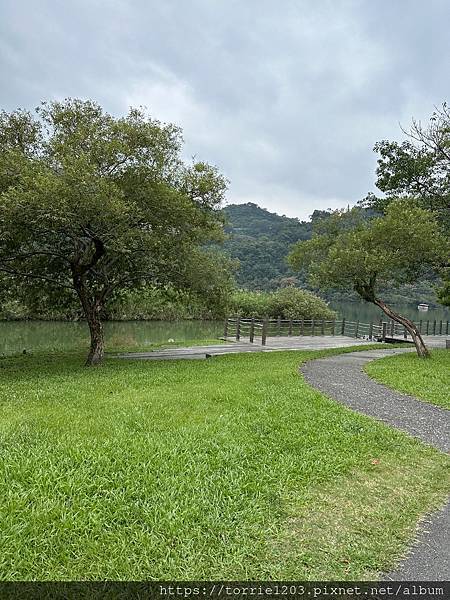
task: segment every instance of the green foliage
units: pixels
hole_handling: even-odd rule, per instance
[[[224,208],[223,212],[228,223],[226,230],[229,235],[223,246],[229,256],[238,260],[240,264],[236,274],[237,283],[240,287],[250,290],[275,290],[280,287],[293,285],[309,289],[314,292],[318,291],[318,287],[308,283],[306,276],[295,271],[285,260],[293,244],[299,241],[310,239],[313,229],[317,232],[322,228],[333,213],[329,211],[314,210],[310,222],[301,222],[295,219],[277,215],[259,207],[251,202],[243,205],[230,205]],[[436,303],[436,296],[433,289],[438,281],[426,279],[419,284],[383,288],[383,297],[388,300],[398,302],[425,301],[431,304]],[[357,301],[358,297],[354,290],[322,290],[321,294],[328,300],[344,300]],[[378,215],[374,209],[358,207],[355,211],[361,219],[366,220]]]
[[[376,185],[385,194],[385,198],[380,199],[370,195],[366,203],[383,211],[388,206],[391,200],[401,196],[413,199],[426,209],[437,214],[439,222],[448,229],[450,224],[450,110],[445,102],[441,108],[434,112],[427,127],[423,127],[421,123],[413,120],[410,131],[405,133],[409,139],[400,143],[396,142],[382,141],[376,144],[374,150],[379,153]]]
[[[335,313],[328,306],[325,301],[309,291],[291,287],[286,287],[273,292],[265,292],[241,290],[233,294],[230,304],[230,309],[233,314],[237,314],[246,317],[262,317],[276,318],[280,316],[286,319],[331,319],[335,317]]]
[[[107,315],[109,319],[118,320],[159,320],[170,321],[192,319],[214,319],[223,317],[226,312],[226,305],[219,306],[217,301],[213,304],[209,304],[205,298],[197,295],[188,290],[179,290],[171,288],[163,289],[149,286],[141,290],[133,290],[124,292],[121,297],[112,302]]]
[[[365,205],[384,212],[391,202],[398,197],[408,198],[436,216],[438,226],[446,236],[450,238],[450,110],[446,102],[441,107],[434,112],[428,125],[424,128],[420,122],[413,121],[410,131],[405,133],[408,139],[402,143],[383,141],[376,144],[374,149],[379,155],[376,186],[386,195],[382,199],[370,194],[366,199]],[[440,273],[443,283],[438,292],[438,297],[441,303],[450,306],[450,273],[449,256],[447,255],[440,266]]]
[[[253,353],[215,358],[207,361],[159,361],[155,362],[107,360],[102,369],[81,369],[78,356],[24,356],[0,361],[1,442],[0,502],[2,534],[0,538],[0,572],[2,580],[208,580],[213,579],[374,580],[402,556],[421,515],[440,505],[449,489],[444,474],[449,457],[377,421],[347,410],[306,385],[298,371],[299,362],[336,352]]]
[[[450,269],[448,269],[444,272],[443,276],[443,281],[441,286],[438,290],[437,294],[440,302],[444,305],[450,307]]]
[[[0,269],[2,284],[14,288],[17,298],[33,307],[54,306],[70,307],[76,299],[81,306],[90,326],[93,343],[102,354],[100,315],[111,301],[124,290],[141,288],[150,283],[155,287],[193,288],[211,299],[215,290],[226,288],[229,283],[228,263],[202,249],[206,243],[222,238],[222,218],[219,210],[226,188],[226,182],[216,169],[202,162],[186,165],[181,160],[181,131],[173,125],[165,125],[132,108],[126,117],[116,118],[106,113],[94,102],[69,99],[63,102],[44,103],[35,116],[23,111],[1,112],[0,119]]]
[[[415,205],[409,200],[397,200],[390,203],[384,216],[367,221],[360,219],[356,211],[344,212],[337,211],[327,222],[327,228],[314,235],[311,240],[297,244],[291,252],[289,259],[295,269],[307,268],[313,284],[322,287],[353,289],[365,300],[372,302],[379,291],[379,283],[394,285],[413,282],[419,279],[441,260],[449,250],[448,240],[441,234],[434,218],[429,212]]]
[[[291,277],[295,274],[286,262],[286,257],[292,244],[300,240],[309,239],[311,232],[311,223],[301,222],[297,219],[290,218],[272,213],[252,203],[238,205],[229,205],[222,210],[228,223],[226,230],[230,237],[223,244],[224,251],[231,257],[239,260],[239,268],[236,275],[238,285],[249,289],[266,290],[273,290],[280,286],[285,278]]]

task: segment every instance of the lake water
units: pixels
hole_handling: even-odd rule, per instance
[[[86,349],[89,342],[89,332],[87,324],[83,322],[13,321],[15,322],[0,322],[0,354],[8,354],[26,351],[49,351]],[[105,322],[105,334],[107,346],[122,349],[144,348],[149,347],[153,344],[165,343],[172,339],[176,342],[198,339],[217,339],[223,332],[223,323],[211,321],[188,321],[172,322],[150,321],[128,321],[124,322]]]
[[[330,307],[337,311],[339,318],[345,317],[347,320],[354,321],[358,320],[364,323],[376,322],[381,319],[386,320],[386,316],[379,308],[372,304],[364,302],[329,302]],[[397,304],[391,306],[395,311],[415,321],[424,320],[422,321],[430,320],[445,321],[450,320],[450,310],[444,307],[431,308],[426,312],[422,312],[417,309],[417,305],[405,304]]]
[[[0,322],[0,354],[9,354],[25,351],[31,352],[86,349],[89,341],[88,327],[85,323],[33,321],[18,321],[14,322]],[[171,340],[182,342],[197,339],[216,339],[223,333],[223,323],[211,321],[189,321],[171,322],[149,321],[131,321],[127,322],[109,322],[105,324],[107,347],[122,349],[150,348],[152,344],[167,343]],[[339,319],[343,316],[351,322],[359,319],[361,323],[375,322],[382,318],[382,312],[374,306],[366,303],[334,302],[329,305],[337,311]],[[444,308],[430,309],[427,313],[419,312],[415,306],[407,305],[396,305],[396,310],[415,320],[450,320],[450,311]]]

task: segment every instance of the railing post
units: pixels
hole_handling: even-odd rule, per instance
[[[265,346],[266,344],[267,332],[268,322],[266,318],[263,322],[262,329],[262,345]]]
[[[404,328],[403,335],[404,339],[407,339],[407,330],[405,326]]]
[[[448,335],[449,331],[449,321],[447,321],[446,324],[446,335]]]
[[[236,341],[239,341],[240,339],[240,325],[241,317],[239,316],[237,317],[236,326]]]
[[[281,316],[278,316],[277,321],[277,335],[280,336],[281,336]]]
[[[345,334],[345,324],[346,320],[345,317],[343,317],[342,322],[341,331],[341,335],[344,336]]]
[[[250,328],[249,339],[250,343],[253,343],[254,341],[254,329],[255,319],[253,318],[251,319]]]
[[[334,320],[333,319],[332,326],[332,334],[334,337],[335,333],[336,321]]]
[[[394,337],[395,335],[395,324],[393,320],[392,319],[390,325],[391,337]]]
[[[304,334],[304,320],[302,317],[300,325],[300,335],[303,336]]]
[[[427,320],[426,327],[426,335],[430,334],[429,333],[429,320]]]
[[[228,317],[226,317],[224,323],[224,336],[222,336],[226,339],[228,335]]]
[[[382,324],[382,341],[385,341],[386,337],[387,329],[387,324],[388,323],[384,322]]]
[[[436,335],[436,320],[434,320],[433,323],[433,335]]]
[[[419,333],[422,334],[422,320],[420,320],[419,323]]]
[[[442,320],[440,320],[439,327],[439,335],[442,335]]]
[[[359,326],[359,320],[356,321],[355,334],[355,338],[359,337],[358,336]]]
[[[311,321],[311,335],[314,336],[315,334],[315,321],[313,318]]]
[[[372,320],[369,325],[369,327],[368,336],[370,340],[373,338],[373,324]]]
[[[289,322],[289,325],[288,336],[291,336],[292,335],[292,331],[293,323],[292,318]]]
[[[321,335],[324,335],[325,334],[324,325],[324,319],[322,319],[321,326]]]

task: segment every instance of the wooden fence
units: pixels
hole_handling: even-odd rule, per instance
[[[287,320],[280,317],[276,319],[267,319],[245,318],[237,316],[225,319],[224,328],[224,338],[238,341],[243,338],[253,343],[259,339],[264,346],[268,337],[293,336],[339,335],[378,341],[383,341],[387,339],[408,339],[409,334],[403,326],[393,321],[385,321],[381,320],[377,322],[365,323],[358,321],[349,321],[344,318],[340,320],[317,320],[313,319]],[[449,321],[425,321],[421,320],[415,323],[421,333],[425,335],[449,335]]]

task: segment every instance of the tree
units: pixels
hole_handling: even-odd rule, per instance
[[[429,212],[408,200],[398,199],[391,202],[387,208],[384,216],[371,219],[362,219],[359,210],[337,211],[327,220],[321,222],[320,230],[315,232],[310,240],[295,244],[289,256],[289,261],[296,270],[305,269],[308,273],[312,283],[321,288],[352,289],[363,299],[376,305],[391,319],[403,325],[412,336],[419,356],[426,357],[429,353],[417,328],[412,321],[394,311],[379,296],[379,286],[389,284],[412,283],[435,266],[450,249],[448,241],[439,231],[435,220]]]
[[[445,102],[441,107],[436,109],[426,127],[414,119],[409,131],[403,130],[408,139],[401,143],[384,140],[375,145],[374,150],[379,153],[376,185],[384,194],[384,198],[370,194],[362,203],[384,213],[392,200],[401,197],[410,200],[436,216],[439,226],[446,236],[450,236],[450,109]],[[447,255],[440,267],[440,274],[444,283],[437,294],[442,303],[450,306],[450,269],[449,258]]]
[[[68,99],[62,102],[43,103],[34,114],[21,110],[0,113],[0,268],[1,280],[30,302],[38,298],[51,304],[72,302],[75,297],[81,305],[90,330],[91,343],[86,365],[96,364],[102,360],[104,349],[102,315],[107,304],[120,291],[146,285],[188,287],[194,282],[197,290],[208,286],[217,263],[203,247],[208,242],[221,239],[223,226],[219,211],[226,189],[226,181],[214,167],[202,162],[186,165],[181,160],[181,132],[177,127],[152,120],[141,110],[131,109],[125,117],[115,119],[94,102]]]

